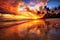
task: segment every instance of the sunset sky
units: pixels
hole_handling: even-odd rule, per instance
[[[56,6],[60,5],[60,0],[48,0],[47,7],[51,8],[54,7],[58,7]],[[27,5],[30,1],[31,0],[23,0]],[[33,0],[31,1],[35,2],[37,1]],[[34,6],[33,4],[32,6]],[[35,4],[36,6],[36,3]]]

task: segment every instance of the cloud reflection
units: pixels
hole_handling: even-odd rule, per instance
[[[1,38],[7,39],[8,36],[8,39],[11,39],[12,37],[16,37],[17,36],[18,39],[21,39],[22,38],[24,39],[24,38],[26,39],[25,37],[30,38],[32,37],[32,38],[39,37],[41,35],[41,31],[40,28],[44,28],[42,30],[45,30],[46,29],[46,25],[44,20],[30,20],[30,21],[21,24],[18,24],[4,29],[3,27],[2,31],[0,31],[1,32],[1,36],[0,36]],[[12,23],[15,23],[15,22],[12,22]],[[12,25],[11,23],[10,25]],[[5,32],[3,33],[3,32]],[[20,21],[19,22],[20,22]],[[7,22],[8,23],[8,22]],[[8,24],[9,25],[9,24]],[[14,35],[13,35],[14,34]],[[15,39],[15,38],[14,39]]]

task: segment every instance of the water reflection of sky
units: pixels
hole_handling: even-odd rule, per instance
[[[4,27],[6,27],[8,23],[8,28],[4,28],[2,30],[0,30],[0,33],[1,33],[0,39],[2,37],[2,38],[7,38],[7,37],[11,39],[11,36],[14,36],[12,38],[14,38],[15,39],[15,36],[17,36],[18,39],[22,38],[22,37],[26,39],[26,38],[29,38],[32,39],[33,38],[37,40],[37,39],[41,39],[42,40],[42,37],[43,39],[46,38],[46,36],[50,37],[51,40],[52,38],[60,37],[60,36],[57,36],[60,35],[60,31],[55,29],[55,28],[53,28],[53,25],[55,25],[55,22],[56,24],[60,24],[60,22],[59,23],[60,19],[48,19],[47,20],[45,19],[43,20],[43,19],[40,19],[40,20],[29,20],[29,21],[26,21],[22,23],[18,23],[22,21],[20,21],[15,23],[15,22],[3,22],[5,25]],[[53,24],[51,29],[48,31],[46,30],[47,27],[49,27],[48,24],[46,28],[46,24],[49,22],[49,25]],[[47,31],[48,35],[46,34],[46,31]],[[14,25],[10,27],[10,25]],[[3,33],[3,32],[5,32]],[[25,37],[27,37],[25,38]],[[51,38],[51,37],[53,37]],[[47,23],[46,23],[47,22]],[[10,24],[9,23],[10,23]],[[3,24],[2,24],[3,25]],[[51,26],[50,27],[51,27]],[[55,35],[56,35],[56,36]],[[8,37],[9,36],[9,37]],[[40,38],[41,37],[41,38]]]

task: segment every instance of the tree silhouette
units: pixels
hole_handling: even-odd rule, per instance
[[[59,4],[58,9],[60,9],[60,5]]]
[[[56,6],[54,9],[55,10],[57,10]]]
[[[50,11],[50,10],[47,6],[43,7],[48,11]]]

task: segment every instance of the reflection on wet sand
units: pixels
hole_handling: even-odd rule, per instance
[[[20,24],[22,25],[17,25],[18,28],[17,28],[19,36],[21,37],[21,36],[25,37],[23,36],[28,34],[26,33],[30,33],[35,32],[37,34],[41,33],[40,32],[40,31],[39,27],[42,26],[46,29],[45,25],[45,21],[43,20],[33,20],[31,21],[26,23]]]
[[[30,39],[32,36],[31,34],[33,34],[34,36],[37,35],[37,36],[40,36],[41,33],[40,29],[39,30],[40,26],[43,26],[46,29],[45,25],[46,25],[44,20],[31,20],[25,23],[19,24],[18,25],[15,25],[13,24],[15,26],[12,26],[11,27],[10,26],[8,28],[2,28],[2,29],[0,29],[0,34],[1,36],[0,36],[0,40],[8,40],[9,39],[10,40],[14,39],[15,40],[15,37],[16,39],[20,40],[20,39],[23,39],[24,38],[25,39],[25,37],[30,36]],[[12,25],[12,23],[15,23],[13,22],[7,25]],[[6,22],[9,23],[9,22]],[[5,27],[6,27],[6,24]],[[20,22],[20,21],[19,21]],[[3,25],[2,25],[3,26]],[[35,34],[35,35],[34,35]],[[8,38],[7,38],[8,37]],[[28,40],[28,39],[27,40]]]
[[[60,26],[58,24],[60,23],[58,20],[60,20],[60,19],[53,19],[53,20],[50,19],[44,20],[43,19],[40,19],[40,20],[29,20],[29,21],[27,20],[27,21],[25,21],[23,20],[23,21],[17,21],[15,22],[15,21],[14,22],[1,22],[1,23],[4,23],[2,25],[0,24],[1,26],[0,27],[2,26],[2,29],[0,28],[0,40],[60,40],[59,38],[60,36],[59,36],[60,35],[60,31],[59,31],[60,29],[57,28],[58,27]],[[7,29],[7,25],[9,25]],[[58,24],[55,23],[58,23]],[[52,22],[51,22],[52,21]],[[3,26],[4,25],[4,26]],[[54,27],[53,26],[54,26]],[[5,27],[6,27],[6,28]],[[56,29],[57,28],[57,29]],[[57,38],[58,37],[58,38]]]

